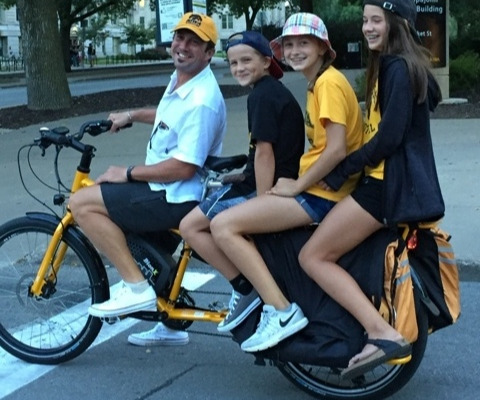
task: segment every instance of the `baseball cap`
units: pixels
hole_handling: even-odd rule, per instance
[[[279,60],[283,59],[282,44],[283,37],[289,36],[306,35],[311,35],[316,37],[323,41],[327,46],[332,59],[335,59],[336,53],[332,47],[328,37],[328,31],[323,21],[317,15],[302,12],[291,15],[286,21],[282,31],[282,34],[270,42],[273,53]]]
[[[227,41],[226,50],[228,53],[229,48],[239,44],[242,44],[250,46],[264,56],[271,58],[271,62],[269,67],[269,71],[272,76],[277,79],[282,78],[283,74],[282,68],[280,66],[277,62],[274,57],[268,41],[263,35],[258,32],[254,31],[244,31],[233,34],[229,37]]]
[[[217,30],[213,19],[205,15],[193,12],[185,13],[177,25],[172,31],[173,32],[182,29],[186,29],[191,31],[201,38],[205,42],[211,41],[216,44],[218,37]]]
[[[385,10],[397,15],[403,19],[407,20],[411,34],[416,41],[420,44],[420,39],[417,31],[415,27],[416,18],[417,18],[416,4],[415,0],[392,0],[388,1],[380,0],[363,0],[363,6],[368,5],[372,5],[377,6]]]

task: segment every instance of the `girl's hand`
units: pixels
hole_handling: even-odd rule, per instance
[[[327,191],[333,191],[331,187],[329,187],[327,183],[325,181],[321,180],[322,181],[318,181],[320,182],[318,183],[321,188]]]
[[[277,182],[274,187],[265,193],[284,197],[294,197],[299,193],[297,187],[297,181],[293,179],[287,178],[279,178]]]

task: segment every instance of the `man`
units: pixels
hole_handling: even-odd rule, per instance
[[[144,310],[156,311],[156,293],[142,274],[131,254],[126,241],[125,232],[145,232],[178,228],[181,219],[199,203],[202,189],[199,172],[208,155],[220,155],[222,142],[226,129],[226,115],[225,104],[216,80],[210,68],[209,63],[214,54],[218,36],[213,20],[207,16],[190,12],[184,15],[175,28],[171,51],[175,70],[157,109],[142,109],[110,114],[109,119],[113,122],[111,131],[116,132],[127,124],[135,122],[152,123],[154,127],[148,141],[145,165],[126,166],[112,166],[96,180],[97,185],[83,189],[72,196],[69,205],[76,221],[83,231],[96,247],[109,258],[123,279],[121,286],[108,301],[90,306],[89,313],[94,316],[108,318]],[[185,333],[172,333],[170,338],[181,337],[177,344],[184,344],[189,340]]]

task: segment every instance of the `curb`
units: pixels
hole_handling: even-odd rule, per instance
[[[459,272],[460,281],[465,282],[480,282],[480,264],[478,261],[470,260],[457,260],[457,264]]]

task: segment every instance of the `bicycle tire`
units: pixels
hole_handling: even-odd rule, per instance
[[[108,281],[103,264],[93,247],[77,229],[70,227],[65,230],[62,241],[68,245],[68,249],[57,276],[52,295],[36,298],[29,296],[29,287],[36,274],[50,239],[58,224],[58,220],[47,214],[37,214],[18,218],[10,221],[0,227],[0,302],[2,309],[0,316],[0,346],[11,354],[27,362],[39,364],[55,365],[73,359],[85,351],[96,338],[102,326],[102,320],[88,315],[88,306],[94,302],[101,302],[108,299]]]
[[[361,377],[350,380],[345,380],[340,377],[341,369],[287,362],[277,364],[277,367],[286,378],[295,385],[316,398],[327,400],[374,400],[385,399],[401,389],[411,378],[420,365],[426,348],[428,336],[428,319],[425,307],[419,303],[418,296],[415,296],[418,330],[418,338],[412,346],[412,359],[408,363],[400,365],[383,364]]]

